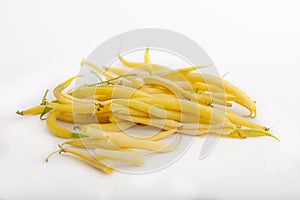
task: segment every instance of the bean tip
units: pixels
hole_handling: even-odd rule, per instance
[[[81,68],[84,64],[85,65],[86,60],[83,58],[80,64]]]
[[[23,114],[24,116],[24,112],[22,111],[17,110],[16,113],[17,114],[22,116]]]
[[[45,159],[45,162],[48,162],[49,158],[53,155],[57,153],[62,154],[60,153],[64,151],[65,150],[61,148],[58,150],[54,151],[48,155]]]

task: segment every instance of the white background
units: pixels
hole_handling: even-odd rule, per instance
[[[300,199],[300,149],[299,106],[300,30],[300,6],[297,1],[276,0],[242,1],[188,1],[161,0],[111,1],[18,1],[0,0],[0,70],[1,74],[0,151],[0,199],[152,199],[156,198],[165,199],[242,199]],[[69,157],[56,156],[47,164],[43,162],[44,155],[55,149],[60,140],[49,134],[44,123],[36,117],[20,118],[14,114],[17,109],[24,109],[37,104],[46,88],[52,88],[61,81],[78,73],[81,59],[88,56],[90,52],[108,38],[125,31],[147,27],[164,28],[179,32],[189,37],[202,46],[214,62],[221,74],[229,72],[227,79],[241,87],[257,101],[258,111],[257,121],[268,126],[273,126],[271,131],[282,140],[278,142],[269,138],[253,138],[245,140],[221,139],[212,153],[204,160],[197,160],[203,139],[199,137],[188,153],[174,165],[157,173],[144,175],[130,175],[117,172],[107,176]]]

